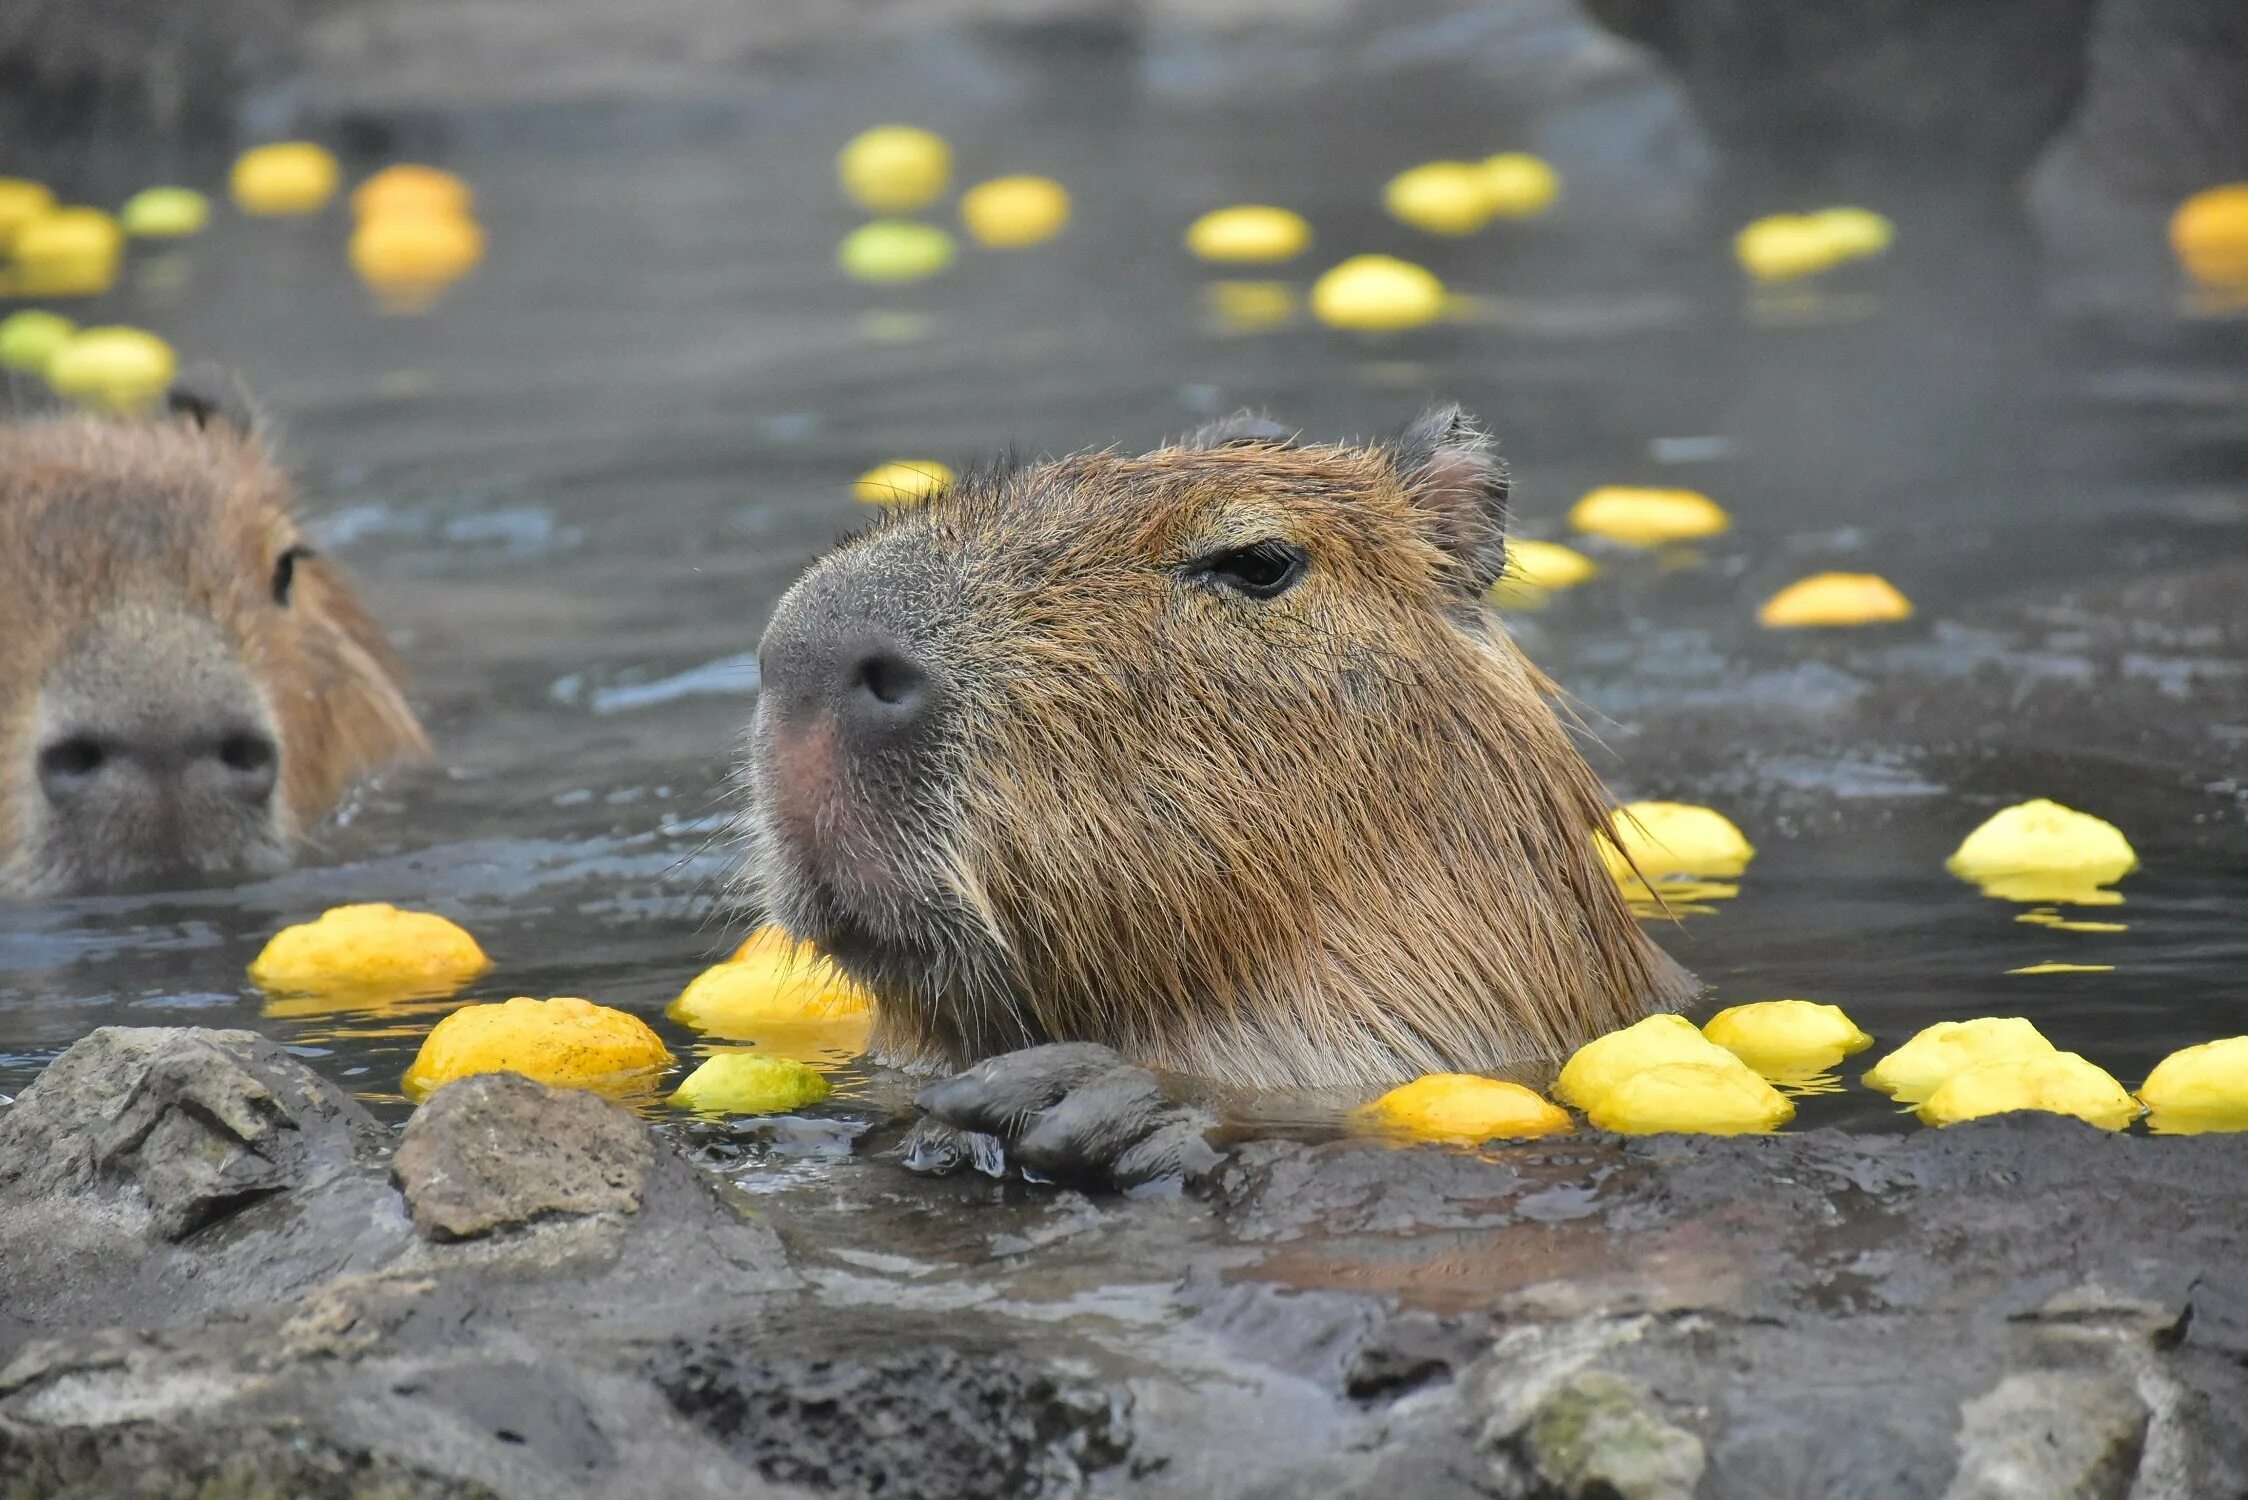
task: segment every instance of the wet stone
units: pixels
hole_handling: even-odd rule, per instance
[[[844,1327],[829,1328],[826,1348],[797,1356],[777,1351],[769,1335],[760,1349],[753,1336],[677,1345],[657,1362],[653,1377],[676,1411],[722,1441],[768,1480],[797,1484],[817,1493],[884,1496],[888,1500],[945,1500],[964,1495],[1035,1497],[1080,1494],[1090,1476],[1121,1463],[1129,1445],[1129,1399],[1075,1371],[1023,1351],[969,1345],[934,1328],[892,1322],[869,1326],[861,1340]]]
[[[1961,1414],[1959,1467],[1944,1500],[2121,1500],[2131,1489],[2146,1435],[2149,1413],[2133,1387],[2121,1378],[2091,1373],[2048,1371],[2009,1375],[1987,1393],[1965,1404]]]
[[[1387,1319],[1371,1332],[1352,1353],[1343,1372],[1344,1393],[1357,1400],[1392,1399],[1428,1384],[1450,1379],[1456,1371],[1472,1362],[1490,1344],[1490,1329],[1473,1320],[1443,1319],[1420,1313],[1408,1313]]]
[[[95,1030],[59,1056],[0,1119],[0,1205],[56,1207],[69,1201],[99,1200],[144,1214],[153,1237],[175,1241],[263,1197],[333,1177],[382,1134],[379,1126],[352,1100],[265,1038],[246,1031],[107,1027]]]
[[[416,1230],[426,1238],[442,1241],[470,1239],[555,1216],[638,1213],[657,1154],[642,1124],[626,1109],[589,1092],[552,1088],[510,1072],[469,1077],[443,1087],[426,1101],[407,1124],[393,1164],[393,1180],[404,1195]]]
[[[1695,1436],[1668,1422],[1639,1384],[1610,1373],[1588,1369],[1560,1382],[1536,1403],[1519,1426],[1499,1436],[1500,1463],[1531,1482],[1530,1493],[1586,1500],[1692,1500],[1706,1463],[1703,1446]]]

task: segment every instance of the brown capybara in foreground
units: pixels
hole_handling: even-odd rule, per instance
[[[1610,803],[1548,701],[1552,691],[1481,602],[1504,563],[1507,479],[1488,442],[1453,408],[1442,408],[1389,444],[1296,446],[1271,424],[1243,418],[1138,458],[1100,452],[970,476],[923,504],[902,508],[813,567],[778,604],[761,646],[763,690],[745,755],[753,874],[773,919],[824,948],[878,997],[877,1054],[899,1063],[960,1065],[1053,1040],[1106,1043],[1130,1063],[1253,1087],[1363,1085],[1554,1057],[1597,1034],[1684,1001],[1691,982],[1640,930],[1594,847]]]
[[[0,895],[64,894],[177,885],[275,872],[356,777],[383,763],[428,754],[428,742],[400,692],[398,663],[342,578],[308,549],[291,516],[291,487],[247,425],[183,395],[163,421],[68,415],[0,425]]]

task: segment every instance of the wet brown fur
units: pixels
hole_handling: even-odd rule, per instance
[[[993,958],[914,985],[878,975],[878,1050],[896,1060],[964,1062],[1047,1038],[1102,1041],[1142,1064],[1253,1086],[1355,1085],[1557,1057],[1592,1036],[1684,1001],[1691,982],[1642,932],[1594,849],[1611,802],[1550,705],[1553,689],[1480,604],[1504,515],[1484,516],[1460,473],[1438,468],[1401,477],[1388,448],[1252,444],[1124,457],[1104,452],[972,479],[881,524],[859,547],[907,538],[935,550],[964,581],[943,667],[965,700],[943,808],[897,857],[979,932]],[[1292,540],[1313,557],[1302,584],[1268,603],[1182,583],[1180,568],[1215,547]]]
[[[73,643],[102,620],[206,619],[235,651],[271,715],[282,752],[275,832],[296,839],[334,807],[352,781],[381,764],[428,755],[429,741],[402,695],[400,663],[341,575],[316,556],[298,562],[287,608],[277,606],[271,584],[280,554],[298,542],[291,487],[258,439],[226,424],[73,416],[0,425],[0,891],[38,888],[41,873],[28,847],[32,717],[42,684]],[[162,658],[165,642],[141,643]]]

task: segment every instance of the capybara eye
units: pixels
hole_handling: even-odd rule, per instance
[[[276,604],[285,607],[289,604],[297,564],[316,555],[311,547],[300,544],[285,549],[276,560],[272,580],[272,594]]]
[[[1292,587],[1307,570],[1309,558],[1300,549],[1281,541],[1269,540],[1214,553],[1197,562],[1193,571],[1247,597],[1262,600],[1272,599]]]

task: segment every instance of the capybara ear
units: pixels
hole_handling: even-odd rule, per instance
[[[199,429],[228,428],[245,437],[255,433],[260,424],[254,407],[238,377],[210,366],[196,366],[181,374],[166,392],[166,408],[172,415],[185,419]]]
[[[1410,502],[1423,515],[1430,539],[1459,564],[1458,580],[1464,593],[1478,596],[1498,578],[1505,565],[1510,479],[1490,440],[1456,404],[1444,404],[1416,419],[1397,439],[1393,449],[1396,471]]]
[[[1244,410],[1213,421],[1195,430],[1182,440],[1181,446],[1190,449],[1210,449],[1249,444],[1293,446],[1295,436],[1292,430],[1265,416]]]

